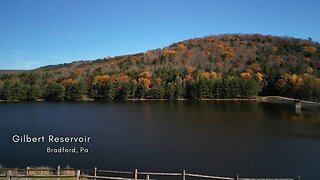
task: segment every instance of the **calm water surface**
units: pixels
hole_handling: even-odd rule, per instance
[[[233,177],[237,174],[243,177],[296,177],[300,175],[305,179],[320,179],[320,113],[314,112],[304,112],[300,115],[296,115],[293,108],[279,105],[262,104],[246,102],[188,102],[125,102],[103,103],[99,102],[79,103],[0,103],[0,165],[8,167],[21,167],[42,165],[55,166],[59,165],[64,166],[68,165],[81,169],[91,169],[97,165],[100,169],[125,170],[157,171],[179,172],[184,169],[190,172]],[[11,139],[13,134],[27,134],[35,136],[54,134],[60,136],[91,136],[91,142],[84,144],[57,144],[37,143],[33,144],[13,143]],[[85,146],[91,151],[87,154],[46,154],[47,146],[55,147],[64,146],[69,147],[78,146]]]

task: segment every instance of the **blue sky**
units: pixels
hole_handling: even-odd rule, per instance
[[[150,49],[160,48],[179,41],[195,37],[228,33],[256,33],[303,38],[311,37],[316,41],[320,41],[320,10],[320,1],[316,0],[271,0],[265,1],[251,0],[129,0],[17,0],[0,0],[0,69],[30,69],[45,65],[62,63],[80,60],[91,60],[108,56],[112,56],[143,52]]]

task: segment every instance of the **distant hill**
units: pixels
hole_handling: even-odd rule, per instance
[[[280,95],[318,101],[320,92],[320,47],[319,43],[308,40],[285,37],[266,36],[258,34],[229,34],[225,35],[211,36],[200,38],[195,38],[172,44],[166,47],[152,50],[142,53],[105,58],[89,61],[82,61],[41,67],[27,72],[11,74],[7,72],[1,75],[0,88],[8,78],[16,83],[21,83],[37,87],[41,90],[53,83],[61,85],[62,91],[66,91],[68,85],[80,83],[84,90],[78,99],[84,96],[88,97],[109,99],[120,98],[124,99],[131,98],[165,98],[169,99],[186,98],[200,99],[205,98],[244,98],[254,95]],[[251,86],[252,92],[246,94],[239,89]],[[23,80],[30,76],[34,76],[35,82],[31,83]],[[45,90],[39,93],[40,97],[47,98]],[[125,88],[133,92],[122,92]],[[61,99],[74,99],[63,96]],[[172,92],[168,92],[170,88]]]
[[[309,67],[317,71],[313,72],[319,76],[320,61],[319,44],[308,40],[285,37],[265,36],[257,34],[253,35],[230,35],[210,36],[202,38],[195,38],[176,43],[164,48],[152,50],[142,53],[113,57],[115,58],[104,58],[91,61],[80,61],[56,65],[51,65],[42,67],[36,70],[45,71],[54,71],[58,72],[71,71],[77,68],[84,70],[88,69],[92,71],[100,67],[102,71],[108,74],[119,73],[132,70],[148,71],[155,72],[157,69],[165,67],[178,68],[191,66],[200,70],[209,71],[215,71],[222,74],[227,74],[231,75],[239,73],[247,69],[253,69],[252,64],[259,64],[265,73],[268,74],[268,67],[279,67],[280,73],[296,73],[300,74],[308,71]]]

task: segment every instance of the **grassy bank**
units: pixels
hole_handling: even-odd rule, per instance
[[[320,110],[320,103],[316,102],[308,101],[297,99],[284,97],[278,96],[268,96],[264,97],[260,97],[262,102],[271,103],[281,104],[285,104],[293,106],[295,106],[295,103],[300,102],[301,102],[302,109],[316,110]]]

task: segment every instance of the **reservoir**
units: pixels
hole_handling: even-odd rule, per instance
[[[69,166],[79,169],[92,169],[96,166],[100,169],[133,171],[135,169],[142,171],[167,172],[180,172],[184,170],[191,173],[235,177],[238,173],[239,177],[289,177],[296,178],[300,176],[304,179],[320,179],[320,112],[304,111],[300,114],[296,114],[294,107],[280,105],[241,101],[202,101],[198,102],[188,101],[169,102],[165,101],[133,101],[131,102],[94,102],[60,103],[40,102],[0,103],[0,163],[2,167],[15,167],[24,168],[28,166]],[[40,143],[15,143],[11,140],[14,135],[36,137],[53,135],[59,137],[89,137],[90,141],[81,143],[76,141],[51,143],[47,140]],[[47,153],[47,147],[54,148],[83,148],[89,150],[85,153]]]

